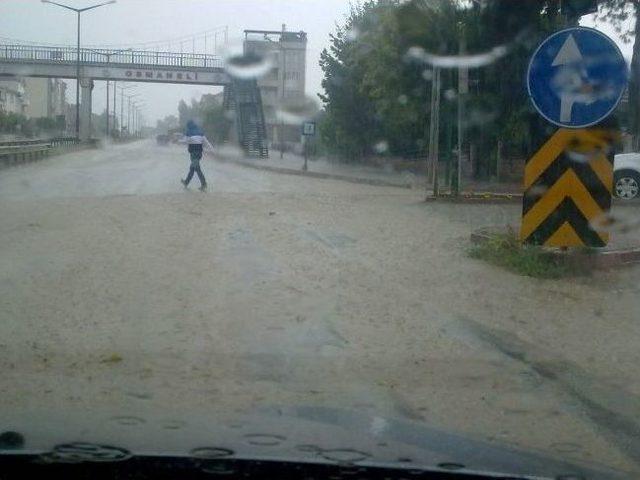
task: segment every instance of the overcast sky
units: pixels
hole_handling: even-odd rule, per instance
[[[328,43],[330,33],[334,31],[336,22],[342,22],[349,9],[349,0],[118,0],[116,4],[105,6],[82,14],[82,44],[120,44],[124,46],[144,42],[173,39],[228,26],[230,41],[241,41],[243,29],[281,30],[283,22],[292,31],[304,31],[308,33],[307,92],[313,96],[320,91],[321,73],[318,63],[320,52]],[[52,5],[43,4],[38,0],[0,0],[0,36],[37,42],[76,45],[76,18],[74,13]],[[203,93],[217,92],[220,88],[210,87],[137,83],[136,91],[146,104],[145,114],[152,120],[176,113],[179,99],[199,98]],[[93,99],[93,112],[103,112],[105,105],[105,82],[96,82]],[[80,8],[102,2],[100,0],[57,0],[58,2]],[[201,53],[204,48],[204,40],[199,40],[195,48]],[[74,101],[75,86],[69,90],[68,100]],[[185,51],[192,51],[192,41],[184,43]],[[179,42],[174,42],[171,49],[179,51]],[[212,42],[209,38],[207,48],[211,54]],[[218,41],[223,42],[220,34]]]
[[[322,74],[318,64],[320,52],[328,44],[329,36],[335,29],[336,22],[342,23],[349,9],[349,0],[120,0],[115,4],[106,6],[84,13],[82,17],[82,41],[84,45],[109,45],[118,44],[124,47],[145,42],[174,40],[169,48],[175,51],[181,50],[177,39],[228,25],[230,42],[241,42],[243,29],[280,30],[284,22],[291,31],[305,30],[308,34],[307,93],[314,97],[321,91],[320,85]],[[59,7],[42,3],[38,0],[0,0],[0,36],[35,42],[76,45],[76,15]],[[152,121],[177,112],[177,105],[180,99],[199,98],[202,94],[218,92],[220,87],[210,87],[136,83],[140,100],[145,102],[145,114]],[[94,113],[103,112],[105,104],[105,82],[96,82],[93,99]],[[79,8],[99,3],[103,0],[57,0],[63,3]],[[625,56],[630,59],[632,46],[619,43]],[[606,26],[599,26],[604,32],[616,38],[615,33]],[[201,53],[204,48],[204,40],[199,40],[195,49]],[[74,87],[69,90],[68,100],[74,101]],[[192,41],[184,43],[185,52],[192,49]],[[583,24],[593,26],[593,22],[585,18]],[[211,54],[212,42],[208,39],[208,49]],[[160,49],[167,49],[166,42]]]

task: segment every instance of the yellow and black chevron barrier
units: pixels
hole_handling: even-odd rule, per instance
[[[613,145],[617,135],[610,130],[598,129],[560,129],[526,162],[524,180],[523,215],[521,231],[521,238],[524,243],[556,247],[571,247],[576,246],[605,247],[609,239],[608,234],[599,227],[610,208],[613,185]]]

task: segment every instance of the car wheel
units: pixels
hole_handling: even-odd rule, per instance
[[[614,178],[614,188],[616,196],[625,200],[629,200],[637,197],[640,192],[640,174],[632,170],[621,170],[623,171],[616,172]]]

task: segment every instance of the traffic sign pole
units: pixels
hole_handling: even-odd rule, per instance
[[[610,209],[613,184],[613,144],[618,136],[617,132],[600,128],[587,128],[598,125],[615,110],[627,85],[627,72],[626,63],[617,45],[608,37],[594,29],[578,27],[558,31],[543,41],[531,58],[527,78],[527,89],[532,102],[542,117],[561,128],[527,161],[525,168],[521,240],[526,243],[564,248],[578,246],[605,247],[610,237],[598,225]]]

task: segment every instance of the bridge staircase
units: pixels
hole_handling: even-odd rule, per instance
[[[260,91],[256,79],[241,79],[233,78],[231,84],[224,88],[224,106],[226,111],[235,111],[235,122],[237,131],[238,141],[248,156],[260,158],[267,158],[269,154],[264,116]]]

